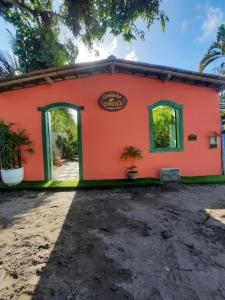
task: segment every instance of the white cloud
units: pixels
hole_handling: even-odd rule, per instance
[[[105,59],[111,55],[112,55],[115,50],[116,50],[118,42],[117,38],[113,38],[113,40],[109,43],[101,43],[99,44],[95,43],[93,48],[95,49],[91,51],[81,42],[76,46],[78,46],[79,52],[76,62],[85,62],[98,60],[103,59]],[[96,54],[98,51],[98,55]]]
[[[101,59],[104,59],[108,57],[109,55],[109,53],[106,48],[102,45],[98,46],[99,45],[94,45],[95,52],[94,51],[90,51],[81,41],[78,45],[79,52],[78,56],[76,60],[76,62],[86,62],[93,61]],[[95,51],[99,52],[97,53],[100,55],[97,55]]]
[[[127,60],[137,61],[138,59],[138,57],[137,57],[135,49],[132,50],[132,51],[125,55],[127,56],[123,57]]]
[[[185,32],[187,30],[188,26],[188,22],[187,21],[183,21],[181,25],[181,32]]]
[[[207,7],[206,12],[205,20],[204,21],[201,28],[202,30],[202,34],[197,39],[198,42],[203,42],[205,41],[209,38],[215,35],[219,26],[223,23],[224,19],[224,15],[223,11],[219,8],[217,8],[210,6],[211,7]]]
[[[113,53],[116,49],[118,44],[118,40],[115,36],[114,38],[110,44],[111,53],[112,51]]]

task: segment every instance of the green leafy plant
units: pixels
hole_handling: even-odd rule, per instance
[[[0,0],[0,16],[4,18],[4,20],[12,25],[15,29],[15,33],[12,34],[9,30],[9,43],[13,55],[8,55],[5,53],[0,53],[0,64],[2,68],[0,66],[0,77],[9,76],[13,72],[16,74],[21,73],[25,73],[46,68],[59,67],[68,64],[74,63],[75,58],[77,57],[78,51],[72,39],[63,37],[63,40],[60,36],[61,25],[57,19],[50,16],[50,11],[53,10],[53,1],[36,0],[38,1],[28,3],[21,6],[19,3],[13,3],[16,5],[6,5],[6,2]]]
[[[156,148],[164,148],[169,147],[171,142],[170,133],[170,129],[175,126],[176,122],[175,115],[175,110],[172,108],[168,106],[159,106],[153,110],[153,119],[154,139],[154,144]]]
[[[137,148],[133,146],[126,146],[121,156],[121,160],[125,161],[129,160],[131,165],[128,168],[128,172],[137,172],[137,168],[135,164],[136,160],[141,160],[143,159],[143,155],[141,149]]]
[[[53,150],[56,154],[60,152],[60,156],[65,159],[72,160],[73,160],[78,153],[78,145],[77,130],[77,126],[73,116],[70,110],[66,108],[56,108],[51,111],[51,129],[53,133],[57,135],[56,139],[53,139]]]
[[[57,108],[52,110],[51,111],[51,130],[56,133],[60,135],[62,134],[66,134],[69,128],[75,132],[77,130],[75,122],[70,110],[67,108]]]
[[[21,168],[23,163],[25,162],[25,160],[23,156],[23,152],[27,152],[28,154],[32,154],[33,152],[33,144],[26,132],[27,131],[18,129],[16,131],[11,128],[15,125],[12,123],[6,123],[2,120],[0,120],[0,165],[2,169],[10,169]]]
[[[78,153],[78,142],[77,137],[72,130],[68,130],[67,133],[66,140],[63,149],[63,155],[66,159],[73,160]]]

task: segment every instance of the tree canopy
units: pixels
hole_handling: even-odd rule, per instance
[[[13,71],[23,73],[45,68],[62,66],[63,65],[73,63],[78,53],[78,49],[73,41],[79,38],[92,50],[94,41],[101,41],[106,33],[116,36],[120,35],[126,41],[131,41],[138,38],[144,39],[145,33],[137,24],[142,23],[137,21],[141,19],[148,30],[155,19],[161,21],[162,30],[165,31],[165,23],[170,19],[159,9],[161,0],[74,0],[62,0],[60,6],[52,0],[0,0],[0,17],[14,26],[16,30],[15,36],[11,35],[11,45],[12,51],[18,58],[17,70],[9,66],[6,59],[0,55],[0,61],[2,69],[0,67],[0,76],[11,76]],[[73,38],[61,40],[60,36],[63,27],[71,33]],[[9,58],[8,63],[13,61]]]
[[[114,35],[121,35],[125,40],[129,41],[138,37],[144,38],[144,31],[138,28],[136,22],[138,18],[141,18],[149,29],[153,21],[157,19],[161,21],[162,29],[165,30],[165,22],[168,21],[168,17],[162,12],[160,12],[159,7],[162,0],[129,0],[131,1],[123,0],[63,0],[60,6],[53,5],[53,0],[30,0],[26,1],[20,0],[0,0],[0,15],[15,26],[17,21],[12,19],[11,14],[17,11],[24,19],[28,19],[39,25],[44,25],[45,28],[51,28],[53,24],[57,24],[60,22],[68,27],[75,37],[80,37],[87,45],[91,47],[94,40],[101,40],[106,33],[110,33]]]
[[[0,60],[2,68],[0,71],[1,76],[8,76],[14,75],[17,73],[24,73],[46,68],[62,66],[63,65],[73,63],[77,55],[77,49],[70,39],[69,39],[63,43],[59,41],[60,29],[55,19],[48,23],[44,20],[40,19],[38,22],[34,17],[30,16],[13,7],[12,8],[0,9],[0,15],[4,17],[4,19],[16,28],[15,36],[9,31],[10,44],[13,54],[18,58],[17,65],[13,64],[12,63],[14,56],[8,57],[1,53]],[[44,7],[51,7],[51,5],[49,4]]]

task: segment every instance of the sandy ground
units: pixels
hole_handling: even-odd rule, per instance
[[[134,299],[138,300],[161,299],[225,299],[225,185],[217,185],[197,186],[159,187],[82,191],[72,192],[0,192],[0,299],[14,299],[25,300],[32,299],[87,300]]]

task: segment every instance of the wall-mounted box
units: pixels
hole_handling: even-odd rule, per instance
[[[160,171],[160,179],[165,182],[180,181],[180,169],[178,168],[161,168]]]
[[[193,134],[189,134],[191,135],[188,135],[188,141],[197,141],[197,135]]]

